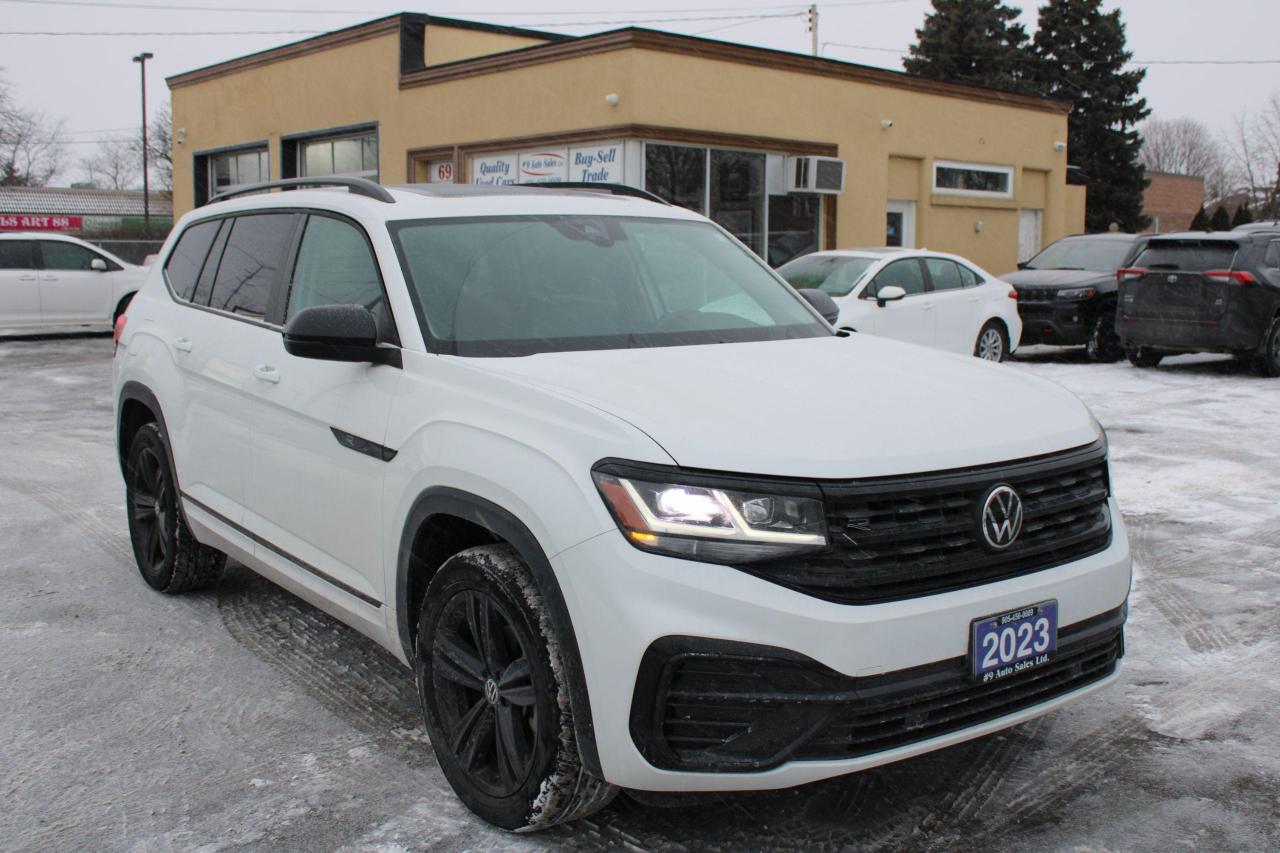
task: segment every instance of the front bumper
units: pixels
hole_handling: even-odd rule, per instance
[[[1039,344],[1062,346],[1073,346],[1087,343],[1093,315],[1079,302],[1019,302],[1019,312],[1022,322],[1021,344],[1025,346]]]
[[[1058,707],[1114,681],[1119,666],[1050,699],[1021,704],[995,718],[979,715],[909,742],[888,742],[838,758],[823,757],[823,752],[798,750],[752,768],[671,769],[631,731],[634,707],[656,708],[660,697],[641,677],[643,660],[652,645],[665,638],[692,638],[783,649],[785,657],[813,662],[837,679],[858,679],[858,684],[901,683],[901,671],[933,665],[947,668],[967,655],[971,620],[1048,599],[1058,600],[1061,635],[1068,636],[1073,626],[1124,606],[1130,586],[1131,560],[1122,520],[1112,501],[1113,537],[1106,550],[1065,565],[993,583],[941,594],[871,605],[845,605],[814,598],[731,568],[645,554],[628,545],[616,530],[603,533],[552,558],[578,637],[602,769],[609,782],[636,789],[700,791],[782,788],[852,772],[936,749],[1007,727]]]

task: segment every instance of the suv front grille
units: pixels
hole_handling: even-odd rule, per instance
[[[807,658],[783,650],[718,641],[671,637],[654,642],[644,657],[633,697],[631,728],[633,739],[651,764],[667,769],[718,771],[762,771],[791,760],[837,760],[865,756],[965,729],[1040,704],[1104,679],[1114,672],[1123,652],[1124,608],[1120,608],[1060,629],[1057,650],[1047,664],[985,685],[970,678],[968,658],[960,657],[875,676],[856,678],[846,677]]]
[[[1018,296],[1019,303],[1024,302],[1052,302],[1056,299],[1057,290],[1053,288],[1039,287],[1029,287],[1015,286]]]
[[[742,566],[744,570],[805,593],[842,603],[869,604],[928,595],[1010,578],[1053,567],[1103,550],[1111,540],[1111,522],[1107,500],[1109,488],[1104,446],[1100,442],[1086,448],[1022,462],[912,477],[900,477],[823,485],[831,547],[825,551],[775,562]],[[980,502],[992,485],[1009,484],[1021,495],[1024,507],[1023,530],[1013,546],[998,552],[987,547],[980,530]]]

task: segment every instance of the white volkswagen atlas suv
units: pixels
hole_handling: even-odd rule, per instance
[[[616,790],[705,791],[779,788],[845,774],[979,737],[1071,703],[1118,678],[1131,570],[1126,535],[1110,488],[1105,434],[1083,404],[1060,387],[998,365],[866,335],[840,335],[823,319],[829,300],[793,289],[717,224],[628,187],[379,186],[356,178],[310,180],[338,186],[219,199],[182,217],[116,331],[115,382],[118,440],[133,548],[145,582],[170,594],[213,584],[229,556],[374,639],[413,670],[430,740],[444,774],[469,808],[501,828],[538,828],[585,815],[607,803]]]

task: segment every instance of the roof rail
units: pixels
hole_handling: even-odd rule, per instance
[[[353,177],[338,177],[313,177],[291,178],[257,183],[243,186],[217,194],[208,200],[209,204],[238,196],[273,189],[290,189],[306,187],[320,187],[331,186],[346,187],[350,193],[370,198],[387,203],[395,203],[395,198],[382,186],[365,178]]]
[[[528,187],[560,189],[573,189],[594,190],[600,192],[606,192],[614,195],[636,197],[670,206],[669,202],[654,194],[645,190],[619,183],[599,182],[551,181],[524,184],[520,186]]]

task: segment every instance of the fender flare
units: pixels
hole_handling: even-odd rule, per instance
[[[440,514],[456,516],[486,529],[512,546],[529,568],[546,605],[563,650],[562,659],[573,705],[574,727],[582,760],[587,769],[603,779],[595,736],[587,685],[574,629],[560,586],[545,552],[528,527],[514,515],[497,504],[471,493],[449,487],[438,486],[426,489],[415,501],[404,522],[398,555],[395,594],[397,630],[406,659],[412,661],[414,657],[413,627],[408,624],[410,605],[407,599],[411,549],[418,530],[428,517]]]
[[[126,455],[129,449],[123,446],[121,430],[122,425],[121,418],[125,402],[132,401],[141,403],[153,414],[162,437],[168,463],[179,498],[177,502],[183,523],[190,529],[190,525],[186,516],[180,483],[180,476],[173,454],[172,445],[162,409],[157,398],[149,388],[137,381],[129,380],[122,385],[116,404],[115,424],[117,454],[121,469],[122,477],[127,477],[126,464]]]

